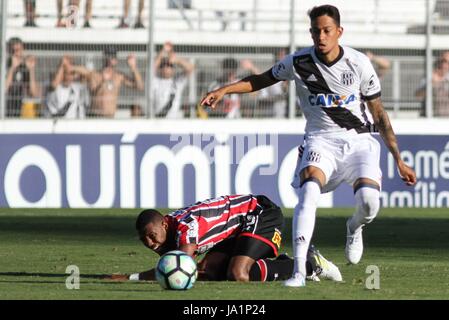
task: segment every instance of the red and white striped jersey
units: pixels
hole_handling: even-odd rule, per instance
[[[258,204],[256,196],[250,195],[228,195],[199,202],[166,215],[165,219],[169,225],[169,229],[175,232],[176,236],[176,243],[177,247],[184,244],[197,244],[197,253],[201,254],[207,251],[217,244],[225,239],[236,236],[240,231],[247,214],[258,214],[263,208]]]

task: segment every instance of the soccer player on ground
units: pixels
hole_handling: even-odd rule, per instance
[[[381,170],[379,165],[380,153],[380,145],[370,133],[378,131],[387,147],[395,159],[398,171],[404,182],[410,186],[416,183],[416,173],[401,160],[397,140],[381,100],[381,90],[379,80],[367,56],[349,47],[339,46],[339,39],[343,33],[338,9],[330,5],[317,6],[308,12],[311,22],[310,32],[314,45],[287,56],[263,74],[250,76],[239,81],[206,94],[200,103],[214,108],[224,95],[232,93],[246,93],[258,90],[284,80],[295,80],[297,93],[306,121],[303,156],[299,158],[292,186],[297,190],[299,201],[295,209],[292,233],[295,265],[292,277],[285,282],[286,286],[300,287],[305,285],[307,253],[314,229],[317,204],[321,193],[332,191],[343,181],[353,186],[356,202],[356,211],[347,222],[347,239],[345,252],[347,260],[355,265],[360,261],[363,252],[362,229],[364,225],[371,222],[377,215],[380,205]]]
[[[290,276],[293,270],[294,261],[285,254],[277,255],[281,245],[284,220],[281,209],[265,196],[243,195],[228,195],[199,202],[164,216],[156,210],[150,209],[142,211],[136,221],[136,228],[140,238],[144,245],[160,255],[172,250],[181,250],[194,257],[206,253],[204,257],[198,264],[199,275],[201,280],[268,281],[286,279]],[[307,274],[310,280],[319,281],[319,277],[338,281],[342,280],[339,268],[325,258],[311,245],[307,255]],[[154,280],[154,269],[145,272],[128,275],[113,275],[109,278],[115,280]]]

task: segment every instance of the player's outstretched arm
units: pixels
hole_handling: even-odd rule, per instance
[[[151,280],[155,280],[155,270],[153,267],[153,269],[146,271],[138,273],[130,274],[131,275],[125,274],[113,274],[106,277],[104,278],[108,280],[119,281],[126,281],[130,280],[134,281],[141,280],[149,281]],[[179,250],[183,251],[189,255],[193,257],[194,257],[197,246],[196,244],[184,244],[179,247]]]
[[[224,86],[206,94],[201,100],[200,103],[201,106],[208,106],[212,108],[215,108],[218,102],[222,99],[225,94],[240,93],[248,93],[260,90],[264,88],[272,85],[280,81],[273,77],[271,70],[271,68],[265,72],[261,74],[255,75],[251,75],[237,82]]]
[[[396,137],[390,122],[388,115],[385,110],[383,106],[382,102],[380,98],[376,98],[367,102],[369,110],[373,116],[374,123],[378,128],[380,134],[385,144],[393,156],[396,162],[399,173],[402,179],[406,184],[411,186],[416,184],[416,175],[413,169],[406,165],[401,158],[399,149]]]

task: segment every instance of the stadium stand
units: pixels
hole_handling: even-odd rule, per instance
[[[273,38],[271,34],[289,30],[290,0],[271,1],[267,0],[240,1],[234,0],[225,1],[209,0],[192,1],[192,8],[180,10],[167,8],[167,1],[155,1],[155,29],[164,32],[174,31],[178,32],[189,31],[194,34],[186,34],[188,42],[196,43],[189,37],[198,38],[198,33],[222,31],[222,20],[227,21],[228,27],[223,31],[242,31],[249,32],[256,36],[265,36],[268,43]],[[356,0],[347,1],[328,1],[340,8],[345,27],[353,33],[367,34],[372,32],[386,34],[406,33],[409,25],[425,24],[425,0],[410,0],[405,7],[403,0],[382,1],[376,0],[364,1],[363,9]],[[92,24],[94,30],[111,31],[117,26],[122,13],[122,5],[120,1],[95,0],[93,4],[93,15]],[[37,9],[37,21],[40,28],[54,28],[56,21],[56,7],[53,0],[40,0]],[[296,29],[300,33],[307,33],[309,22],[305,11],[320,2],[308,0],[297,4],[296,13]],[[8,1],[8,29],[22,28],[24,20],[23,8],[12,1]],[[132,39],[127,38],[115,39],[116,42],[130,41],[144,44],[147,40],[145,31],[139,30],[133,30],[135,35]],[[77,32],[73,32],[74,39],[82,38],[86,41],[93,41],[98,42],[103,40],[83,37]],[[31,31],[29,35],[39,42],[39,33]],[[205,44],[209,44],[210,37],[204,37],[200,40]],[[144,20],[148,20],[148,8],[144,10]],[[216,12],[222,12],[223,17],[219,18]],[[137,8],[132,8],[131,12],[135,13]],[[79,14],[84,14],[82,9]],[[133,2],[133,6],[138,5]]]

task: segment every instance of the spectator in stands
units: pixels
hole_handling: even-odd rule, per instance
[[[70,16],[74,15],[74,19],[73,17],[71,21],[66,20],[64,22],[62,13],[63,9],[63,0],[57,0],[57,22],[56,27],[65,27],[76,26],[78,11],[79,13],[79,6],[80,0],[70,0],[68,4],[69,4],[69,10],[74,10],[77,12],[69,12],[68,15]],[[83,28],[90,28],[91,26],[90,22],[92,15],[92,0],[86,0],[84,21]]]
[[[240,96],[237,94],[233,94],[229,95],[225,95],[223,99],[223,103],[215,108],[214,110],[208,110],[210,116],[223,116],[227,118],[240,118],[241,116],[240,108],[241,104]],[[238,62],[233,58],[227,58],[222,61],[222,76],[215,80],[209,87],[208,91],[212,91],[221,86],[232,83],[238,80],[237,75],[238,66]]]
[[[32,98],[36,98],[40,97],[40,88],[36,78],[36,74],[35,70],[36,64],[36,58],[32,55],[25,56],[23,41],[19,38],[11,38],[8,42],[8,51],[9,55],[7,63],[6,90],[6,117],[16,117],[20,116],[23,100],[28,97]]]
[[[253,93],[257,95],[257,106],[260,110],[259,112],[261,116],[266,116],[278,118],[285,118],[287,115],[288,99],[287,95],[288,85],[288,81],[281,81],[276,84]],[[241,61],[241,68],[247,71],[251,74],[257,75],[261,73],[259,69],[255,66],[251,60],[246,59]],[[275,63],[281,60],[286,54],[285,49],[280,49],[276,54],[276,58]]]
[[[25,13],[26,21],[24,26],[27,27],[36,27],[37,25],[35,24],[36,10],[36,0],[24,0]]]
[[[366,51],[365,53],[370,60],[380,80],[384,77],[387,72],[391,69],[391,65],[390,61],[386,58],[382,56],[376,55],[370,51]]]
[[[434,65],[434,69],[432,75],[433,99],[434,112],[434,116],[449,116],[449,51],[445,51],[440,55],[438,59]],[[425,116],[425,107],[426,85],[426,79],[423,79],[420,86],[418,88],[415,93],[416,97],[422,101],[422,109],[421,116]]]
[[[118,28],[127,28],[131,25],[128,23],[129,19],[129,13],[131,2],[131,0],[124,0],[123,3],[123,15],[120,21]],[[138,13],[136,22],[134,26],[134,28],[138,29],[139,28],[144,28],[144,26],[142,22],[142,14],[144,7],[144,0],[139,0],[138,7]]]
[[[156,117],[181,118],[184,116],[181,106],[182,94],[187,84],[188,77],[194,69],[194,66],[187,60],[177,56],[173,46],[170,42],[165,42],[155,61],[155,66],[156,76],[154,80],[153,91],[154,106]],[[183,70],[180,74],[175,74],[175,67],[178,66]]]
[[[86,109],[90,103],[90,99],[87,86],[81,82],[80,75],[76,73],[72,67],[72,61],[70,57],[64,56],[61,60],[59,67],[51,82],[51,86],[52,90],[47,97],[47,113],[53,117],[60,117],[73,119],[84,118],[86,113]]]
[[[143,111],[141,105],[137,104],[132,104],[134,105],[131,105],[130,113],[132,118],[138,117],[142,117],[144,116],[144,112]]]
[[[132,77],[128,77],[115,69],[118,63],[117,52],[114,47],[106,47],[103,53],[103,65],[102,69],[97,71],[89,69],[83,66],[72,66],[68,69],[79,73],[87,79],[92,99],[92,105],[88,115],[103,117],[114,117],[117,110],[119,92],[122,85],[129,87],[138,89],[140,91],[144,91],[144,83],[137,67],[137,60],[134,54],[130,54],[127,59],[128,65],[132,73]]]

